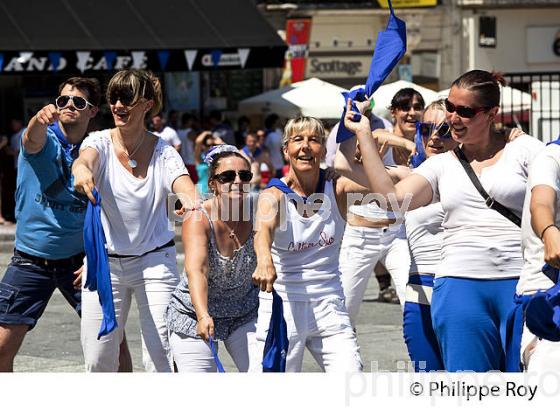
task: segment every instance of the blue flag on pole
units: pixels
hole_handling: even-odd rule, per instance
[[[395,16],[391,1],[392,0],[388,0],[390,10],[390,14],[386,30],[379,33],[376,43],[370,67],[368,78],[364,89],[348,93],[343,92],[346,102],[348,98],[358,101],[362,101],[372,96],[404,55],[406,51],[406,23]],[[339,143],[351,137],[353,134],[344,127],[344,117],[346,113],[346,109],[344,109],[337,134],[337,142]],[[358,111],[356,106],[353,101],[352,106],[353,111]],[[359,121],[359,116],[355,116],[354,121]]]
[[[118,325],[116,320],[109,266],[108,255],[103,227],[101,221],[101,197],[95,188],[93,194],[96,200],[96,205],[89,202],[87,207],[84,224],[84,243],[87,260],[87,278],[85,284],[85,288],[93,291],[97,291],[103,314],[102,324],[98,334],[98,339],[116,329]]]

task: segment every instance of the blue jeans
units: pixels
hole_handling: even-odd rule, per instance
[[[81,310],[81,289],[74,289],[73,282],[76,277],[73,272],[80,268],[83,263],[83,255],[78,255],[59,261],[55,261],[51,264],[43,262],[38,258],[31,257],[14,249],[14,254],[2,280],[0,284],[0,324],[11,325],[28,325],[31,331],[44,311],[53,292],[58,288],[67,301],[76,311],[80,316]]]
[[[484,372],[492,370],[505,370],[505,342],[507,318],[508,314],[514,306],[513,300],[518,279],[483,280],[451,277],[435,278],[431,309],[434,329],[441,349],[444,364],[446,371],[469,371]]]

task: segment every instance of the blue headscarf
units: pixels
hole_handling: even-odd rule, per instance
[[[370,66],[368,78],[366,82],[365,89],[361,88],[348,92],[342,92],[345,100],[345,108],[348,98],[352,98],[352,110],[356,112],[359,110],[353,101],[364,101],[367,97],[371,97],[383,82],[404,55],[406,51],[406,23],[395,16],[391,1],[392,0],[388,0],[390,11],[390,16],[385,31],[379,32]],[[344,108],[336,138],[337,144],[351,137],[353,133],[345,128],[344,123],[344,118],[347,110]],[[357,115],[352,120],[359,121],[361,116]]]
[[[286,360],[289,347],[289,342],[287,334],[287,327],[283,312],[283,301],[273,288],[272,294],[273,298],[272,311],[268,332],[263,353],[263,359],[262,364],[263,368],[263,372],[285,372],[286,366]]]
[[[105,235],[101,221],[101,197],[95,188],[93,194],[96,200],[96,204],[89,202],[87,208],[84,223],[84,241],[85,251],[87,258],[87,276],[85,288],[93,291],[97,291],[103,314],[103,320],[98,335],[98,340],[102,336],[106,335],[118,327],[115,314],[111,280]]]

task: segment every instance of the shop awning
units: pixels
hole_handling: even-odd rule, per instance
[[[0,5],[0,74],[55,71],[62,72],[81,72],[118,69],[130,67],[150,69],[154,71],[193,71],[232,68],[282,67],[284,60],[285,44],[256,8],[252,0],[82,0],[78,1],[66,0],[1,0]]]

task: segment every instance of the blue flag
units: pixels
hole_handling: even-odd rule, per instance
[[[424,147],[423,139],[420,130],[421,122],[416,122],[416,131],[415,140],[416,150],[415,154],[411,158],[411,164],[412,168],[416,168],[422,164],[427,158]]]
[[[283,301],[273,288],[272,294],[273,298],[272,312],[267,336],[263,353],[263,359],[262,364],[263,368],[263,372],[285,372],[287,355],[289,346],[289,342],[287,334],[287,327],[283,312]]]
[[[404,55],[406,51],[406,23],[395,16],[391,1],[392,0],[388,0],[390,11],[390,16],[385,31],[379,33],[376,43],[365,88],[361,93],[356,92],[354,96],[349,93],[343,93],[346,102],[349,97],[354,97],[353,100],[364,101],[367,97],[371,97],[383,82]],[[353,134],[344,128],[344,117],[346,113],[346,109],[344,108],[337,135],[337,144],[351,137]],[[355,116],[354,121],[360,121],[359,116]],[[357,112],[357,108],[353,103],[352,109]]]
[[[96,204],[88,203],[84,223],[84,243],[87,260],[87,276],[85,288],[93,291],[97,291],[103,314],[102,324],[98,334],[98,340],[102,336],[106,335],[118,327],[116,319],[114,305],[107,249],[105,236],[101,220],[101,197],[95,188],[93,194],[96,200]]]

